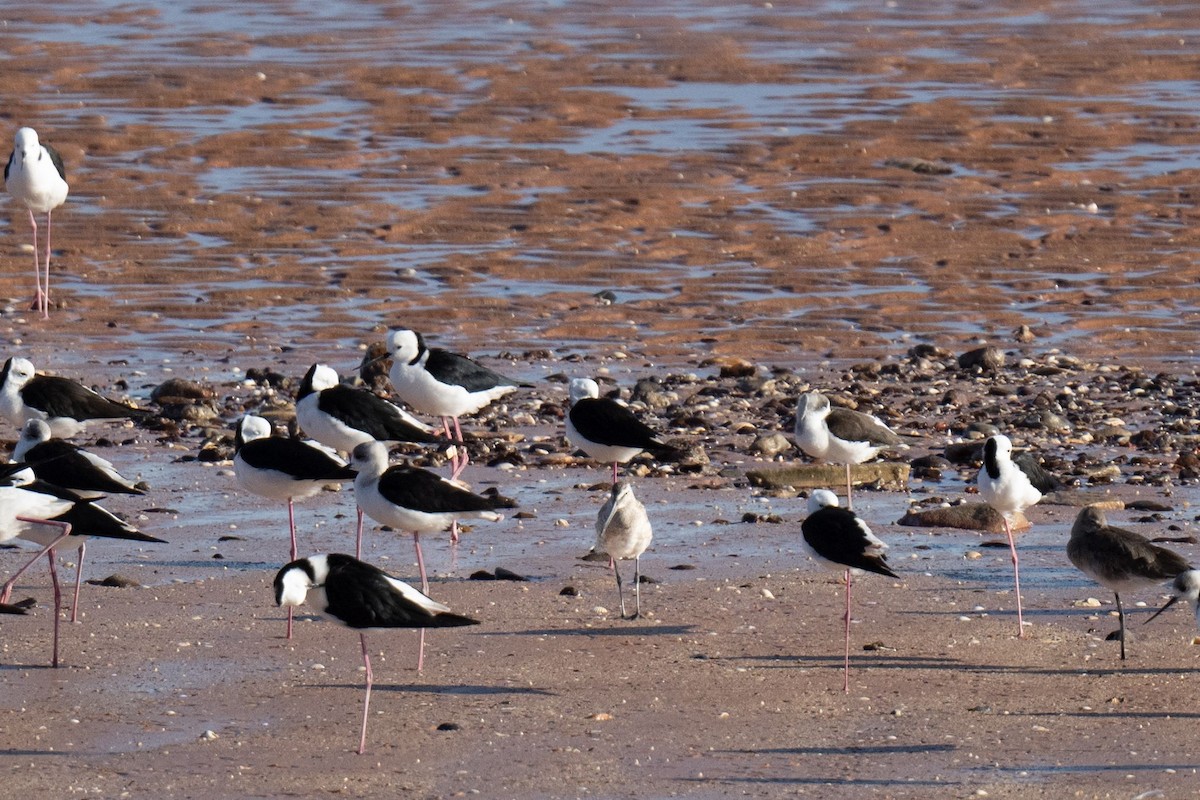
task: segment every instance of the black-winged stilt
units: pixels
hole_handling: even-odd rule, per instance
[[[817,562],[836,570],[844,570],[845,590],[844,641],[844,692],[849,692],[849,652],[851,613],[851,590],[852,576],[870,572],[894,578],[900,577],[888,567],[884,551],[887,547],[852,510],[840,508],[836,494],[827,489],[818,489],[811,494],[807,502],[808,515],[801,525],[802,536],[807,549]]]
[[[372,565],[345,554],[322,554],[296,560],[284,566],[274,579],[276,605],[292,608],[304,603],[310,590],[316,590],[315,605],[343,625],[359,631],[366,680],[359,748],[357,752],[363,754],[365,749],[368,714],[373,678],[365,635],[360,631],[391,628],[457,627],[479,624],[477,620],[451,613],[449,608]]]
[[[1029,478],[1011,458],[1013,446],[1011,441],[1006,435],[996,435],[986,439],[983,452],[984,463],[977,477],[976,484],[981,498],[1002,516],[1009,545],[1014,578],[1019,638],[1024,636],[1023,610],[1019,576],[1019,561],[1011,526],[1013,516],[1038,502],[1042,496],[1041,492],[1033,486]]]
[[[639,419],[629,408],[610,398],[600,398],[598,382],[589,378],[574,378],[568,385],[570,407],[565,420],[566,438],[571,445],[581,450],[591,458],[612,465],[612,480],[614,485],[618,483],[618,464],[627,462],[642,452],[648,451],[660,458],[671,458],[677,454],[677,449],[661,441],[656,433]]]
[[[852,507],[851,465],[862,463],[874,457],[884,448],[902,448],[906,446],[903,440],[875,416],[839,407],[834,409],[826,396],[817,392],[811,392],[800,397],[797,403],[794,431],[797,446],[810,457],[832,463],[845,465],[847,488],[847,508]]]
[[[1151,542],[1143,535],[1107,524],[1104,512],[1096,506],[1086,506],[1078,514],[1073,524],[1067,547],[1068,558],[1074,566],[1100,584],[1114,592],[1118,612],[1120,631],[1120,659],[1126,659],[1125,632],[1125,617],[1120,593],[1154,585],[1176,578],[1192,569],[1186,559],[1174,552]]]
[[[72,380],[55,376],[37,375],[33,364],[25,358],[9,357],[0,370],[0,415],[9,420],[14,426],[21,427],[30,419],[43,419],[48,423],[54,436],[68,438],[80,432],[88,421],[124,419],[140,420],[151,416],[151,412],[122,404],[108,399]]]
[[[144,491],[119,473],[111,462],[62,439],[53,437],[49,424],[42,419],[31,419],[25,423],[12,454],[13,461],[26,463],[37,479],[74,492],[84,499],[98,499],[108,494],[145,495]]]
[[[54,597],[53,615],[54,625],[52,666],[58,667],[59,611],[61,604],[61,590],[57,575],[57,552],[65,546],[79,548],[74,599],[74,609],[78,608],[85,544],[88,537],[111,538],[164,544],[164,540],[142,533],[99,506],[72,493],[39,481],[19,487],[9,486],[0,487],[0,544],[18,538],[43,546],[37,554],[13,574],[0,590],[0,603],[7,603],[18,578],[44,554],[48,557]]]
[[[462,441],[459,417],[477,412],[498,399],[516,390],[521,384],[479,364],[468,357],[439,348],[428,348],[421,334],[411,330],[402,329],[389,332],[387,346],[393,362],[389,374],[396,395],[416,411],[441,417],[446,438]],[[452,463],[451,479],[457,479],[470,459],[464,446]]]
[[[10,194],[25,206],[28,211],[32,230],[35,265],[36,294],[31,309],[35,309],[48,319],[52,211],[64,203],[69,191],[62,157],[52,146],[41,144],[36,130],[23,126],[15,133],[13,150],[6,165],[4,174],[6,186]],[[39,263],[37,214],[46,213],[44,281]]]
[[[640,615],[640,557],[652,542],[652,528],[644,504],[634,496],[632,483],[620,482],[612,485],[608,498],[599,511],[596,522],[596,542],[584,559],[589,561],[607,558],[616,580],[622,619],[638,619]],[[635,612],[627,617],[623,593],[623,583],[620,575],[618,561],[630,559],[634,560],[634,578]]]

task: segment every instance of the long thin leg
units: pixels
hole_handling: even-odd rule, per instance
[[[366,676],[366,682],[360,740],[359,750],[357,751],[360,756],[365,753],[365,748],[367,727],[370,699],[373,683],[373,677],[365,635],[366,634],[360,633],[360,640]]]
[[[852,509],[852,489],[851,470],[851,466],[848,461],[845,466],[847,491],[846,495],[847,501],[847,509]]]
[[[43,297],[42,314],[44,319],[48,319],[49,315],[48,311],[49,297],[50,264],[51,258],[51,231],[52,211],[47,211],[46,241],[44,265]]]
[[[52,667],[56,669],[59,665],[59,634],[60,624],[61,590],[57,575],[56,562],[57,554],[53,547],[46,553],[49,560],[49,569],[52,581],[54,601],[53,608],[53,644]]]
[[[451,476],[452,480],[457,480],[469,462],[469,454],[462,436],[461,430],[457,416],[453,418],[455,439],[461,442],[464,442],[461,448],[461,455],[457,464],[453,469]]]
[[[635,556],[635,584],[634,588],[635,594],[635,611],[632,619],[640,618],[640,556]]]
[[[83,566],[86,553],[86,540],[83,540],[80,546],[77,564],[76,577],[73,600],[71,622],[78,623],[78,612]]]
[[[10,600],[12,591],[18,578],[44,555],[63,541],[71,533],[71,527],[69,523],[24,517],[17,517],[18,521],[52,525],[60,528],[64,531],[59,537],[46,546],[9,578],[0,591],[0,603],[6,603]]]
[[[361,555],[363,536],[364,513],[361,507],[357,507],[357,522],[356,545],[355,554],[356,558],[361,559]]]
[[[615,578],[618,590],[620,610],[622,619],[626,619],[626,611],[623,596],[623,587],[622,580],[616,560],[609,558]]]
[[[1019,567],[1017,551],[1015,547],[1015,543],[1008,518],[1005,515],[1004,520],[1006,533],[1008,540],[1013,568],[1019,630],[1018,635],[1022,639],[1024,634],[1022,604],[1019,576]]]
[[[289,561],[295,561],[298,557],[298,548],[296,530],[294,515],[294,506],[293,499],[288,497],[288,514],[290,538],[290,557]],[[294,611],[294,606],[289,605],[286,629],[286,638],[290,641],[293,637]]]
[[[849,693],[849,665],[850,643],[851,607],[851,582],[852,578],[850,570],[848,568],[845,572],[845,582],[846,586],[845,593],[844,642],[845,646],[844,651],[844,693]]]
[[[453,454],[450,459],[451,475],[452,480],[455,474],[460,456],[460,445],[451,445],[453,448]],[[443,434],[449,440],[454,439],[452,425],[449,417],[443,416],[441,418]]]
[[[421,580],[422,592],[428,595],[429,586],[422,551],[419,539],[419,532],[414,532],[414,543]],[[423,661],[425,642],[425,628],[420,628],[419,633],[419,647],[417,667],[417,673],[423,672]]]
[[[1114,592],[1119,615],[1120,635],[1120,657],[1123,662],[1126,658],[1125,635],[1125,619],[1122,605],[1119,593]]]
[[[41,275],[39,259],[40,257],[38,247],[38,228],[33,210],[29,210],[29,215],[33,236],[33,249],[35,261],[35,276],[36,294],[30,309],[35,311],[42,312],[44,298],[41,281]]]
[[[615,486],[618,482],[618,464],[615,460],[612,464],[612,484]]]

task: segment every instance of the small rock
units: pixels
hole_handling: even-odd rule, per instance
[[[756,437],[750,446],[750,451],[767,457],[771,457],[791,450],[793,445],[781,432],[771,432],[773,433],[762,434]]]
[[[444,732],[457,731],[461,729],[461,726],[456,723],[450,722],[445,722],[440,724],[436,728],[437,731]]]
[[[88,585],[119,588],[140,588],[141,584],[136,580],[118,574],[114,574],[100,580],[87,580]]]
[[[964,370],[985,373],[994,373],[1004,366],[1005,361],[1004,354],[997,348],[993,346],[986,346],[961,354],[958,359],[958,366]]]

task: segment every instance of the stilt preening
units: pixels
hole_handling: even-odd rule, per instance
[[[389,354],[393,361],[389,375],[397,397],[416,411],[441,417],[446,438],[463,441],[458,417],[475,413],[524,385],[479,364],[468,357],[439,348],[427,348],[421,333],[402,329],[390,332],[387,339]],[[452,461],[451,480],[457,479],[468,463],[469,456],[465,445]]]
[[[53,437],[49,424],[42,419],[30,419],[23,427],[12,454],[13,461],[25,463],[36,478],[56,486],[73,491],[83,499],[99,499],[110,494],[145,495],[144,491],[118,472],[111,462],[63,439]]]
[[[644,451],[649,451],[657,457],[667,459],[677,457],[678,450],[660,440],[657,434],[639,419],[629,408],[610,398],[600,398],[598,383],[591,378],[574,378],[569,383],[569,396],[570,408],[565,421],[566,437],[570,444],[586,453],[589,457],[612,465],[612,481],[615,486],[618,482],[618,464],[625,463]]]
[[[413,535],[422,591],[427,592],[429,585],[420,543],[420,534],[446,531],[459,520],[472,519],[498,521],[502,518],[497,509],[515,507],[509,499],[476,494],[427,470],[402,464],[389,465],[386,445],[373,441],[357,445],[351,453],[351,465],[358,473],[355,482],[356,501],[367,516],[379,523],[403,531],[410,531]],[[423,668],[423,634],[418,659],[418,672]]]
[[[844,692],[849,692],[849,668],[852,576],[870,572],[894,578],[900,577],[887,566],[884,551],[887,547],[852,510],[839,508],[837,496],[831,490],[819,489],[811,494],[807,502],[808,515],[800,526],[806,548],[817,562],[830,568],[844,570],[845,591],[844,642]]]
[[[272,436],[271,424],[262,417],[248,414],[240,420],[235,438],[234,470],[239,484],[249,492],[268,499],[287,502],[290,541],[289,558],[294,561],[298,556],[294,501],[312,497],[330,483],[353,480],[357,474],[334,454],[322,447],[296,439]],[[292,616],[289,610],[287,638],[292,636]]]
[[[1104,512],[1096,506],[1087,506],[1080,511],[1072,527],[1066,554],[1073,565],[1098,583],[1114,592],[1119,617],[1120,657],[1123,662],[1126,658],[1126,627],[1121,593],[1162,583],[1179,577],[1192,569],[1186,559],[1174,552],[1151,542],[1143,535],[1107,524]]]
[[[797,404],[794,432],[797,446],[810,457],[831,463],[845,465],[847,486],[847,509],[852,507],[851,465],[862,463],[873,458],[884,448],[907,448],[903,440],[875,416],[843,408],[833,408],[826,396],[816,392],[811,392],[800,397]]]
[[[1018,624],[1018,637],[1024,637],[1023,613],[1019,571],[1019,561],[1011,526],[1013,516],[1038,502],[1043,495],[1032,484],[1029,478],[1012,460],[1012,442],[1007,436],[998,435],[987,438],[984,447],[984,463],[978,475],[976,483],[981,498],[1002,516],[1009,546],[1013,572]]]
[[[69,193],[63,160],[53,147],[41,143],[35,129],[23,126],[15,133],[13,150],[5,168],[5,183],[9,193],[26,207],[32,229],[36,293],[31,309],[39,312],[45,320],[49,318],[49,288],[51,253],[51,231],[52,211],[64,203]],[[46,214],[44,281],[39,260],[37,214]]]
[[[637,619],[641,617],[640,596],[640,557],[652,542],[652,527],[644,505],[635,497],[632,484],[628,482],[613,483],[607,500],[599,511],[595,525],[596,541],[590,552],[584,556],[584,560],[608,560],[616,581],[622,619]],[[634,560],[634,582],[635,612],[627,617],[621,576],[619,570],[619,560]]]
[[[65,548],[77,548],[79,552],[73,607],[78,607],[86,542],[89,537],[122,539],[145,542],[164,543],[162,539],[142,533],[99,506],[72,493],[38,481],[20,487],[0,486],[0,544],[18,538],[43,546],[37,554],[13,574],[0,590],[0,603],[8,603],[18,578],[44,555],[48,557],[54,597],[54,637],[52,666],[58,667],[59,614],[61,595],[56,566],[57,552]]]
[[[344,554],[322,554],[296,560],[284,566],[274,579],[276,605],[292,608],[304,603],[309,591],[315,591],[314,603],[319,609],[345,626],[359,631],[366,680],[358,754],[364,754],[373,677],[364,631],[391,628],[457,627],[479,624],[477,620],[451,613],[449,608],[370,564]]]
[[[33,364],[25,358],[9,357],[0,370],[0,414],[20,429],[30,419],[44,419],[50,427],[53,436],[64,438],[75,436],[92,420],[106,420],[129,419],[139,421],[151,416],[151,412],[112,401],[70,379],[55,376],[37,375]]]

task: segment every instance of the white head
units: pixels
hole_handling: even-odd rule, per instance
[[[373,440],[355,446],[350,455],[350,466],[363,475],[381,475],[388,467],[388,450],[384,443]]]
[[[590,378],[572,378],[568,385],[569,401],[571,405],[582,399],[599,397],[599,387],[597,382]]]
[[[285,565],[277,574],[274,581],[275,598],[278,606],[298,606],[303,604],[310,589],[323,585],[329,572],[326,554],[320,554],[297,560]]]
[[[807,417],[825,418],[832,411],[828,398],[817,392],[810,392],[800,397],[797,403],[796,414],[797,420]]]
[[[405,329],[390,331],[387,338],[387,344],[388,350],[395,363],[406,365],[413,364],[427,351],[423,339],[420,334],[414,331]]]
[[[337,386],[340,382],[340,378],[337,372],[332,368],[322,364],[316,364],[313,369],[313,373],[311,377],[311,383],[313,391],[322,391]]]
[[[10,357],[5,363],[3,371],[0,371],[0,383],[18,390],[35,376],[36,372],[32,362],[24,358],[16,357]]]
[[[37,154],[40,148],[40,144],[38,135],[35,130],[29,127],[23,127],[18,129],[14,137],[14,150],[21,155],[22,159],[27,159],[32,155]]]
[[[243,444],[257,439],[270,437],[273,432],[271,424],[264,418],[247,413],[241,420],[238,427],[238,436]]]
[[[52,434],[51,429],[48,423],[41,419],[31,419],[26,422],[22,429],[18,445],[19,446],[23,445],[25,449],[40,443],[48,441],[52,438]]]
[[[807,512],[811,514],[825,507],[839,507],[839,501],[837,495],[829,489],[817,489],[810,494],[807,503]]]

